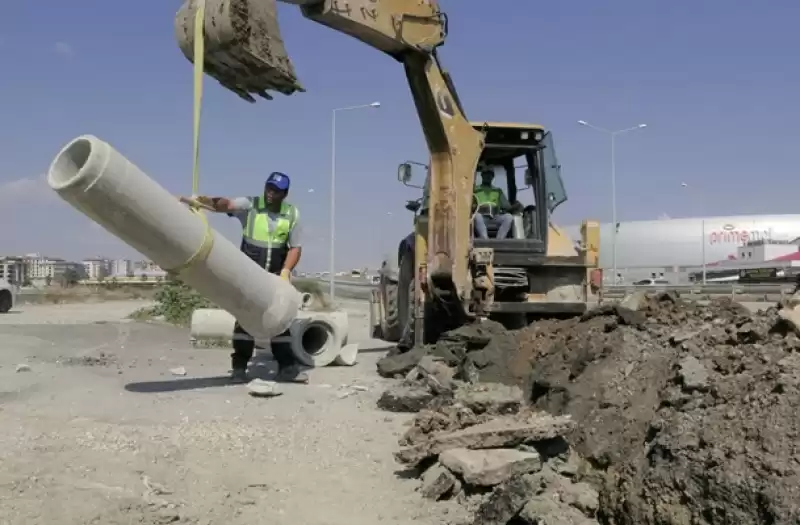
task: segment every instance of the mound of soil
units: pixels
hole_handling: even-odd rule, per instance
[[[797,453],[800,397],[800,340],[775,309],[757,315],[732,301],[715,301],[708,305],[684,302],[671,294],[648,298],[641,296],[623,306],[604,306],[576,319],[541,323],[516,333],[519,348],[511,367],[536,408],[557,415],[571,415],[577,425],[566,437],[572,447],[595,468],[585,476],[601,489],[598,521],[618,525],[712,524],[716,523],[781,524],[800,523],[800,457]]]

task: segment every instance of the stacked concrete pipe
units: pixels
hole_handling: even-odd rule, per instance
[[[289,327],[289,335],[285,337],[280,336],[269,340],[256,339],[256,345],[266,348],[272,343],[289,343],[293,353],[299,362],[308,367],[321,367],[333,364],[351,366],[356,364],[358,345],[348,343],[349,320],[346,312],[317,312],[301,311]],[[218,309],[198,309],[192,314],[190,333],[194,342],[226,340],[230,339],[236,319],[226,311]]]
[[[304,298],[289,282],[266,272],[223,236],[210,228],[204,216],[191,210],[149,177],[108,144],[94,136],[84,135],[73,140],[59,152],[48,171],[48,184],[68,203],[127,244],[182,280],[235,317],[246,330],[258,340],[269,340],[288,329],[300,310]]]

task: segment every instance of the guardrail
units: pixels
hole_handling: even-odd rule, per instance
[[[631,286],[606,286],[603,290],[603,295],[610,298],[619,297],[641,290],[649,292],[666,291],[675,291],[682,295],[697,296],[729,296],[733,297],[745,296],[781,297],[793,293],[795,285],[786,283],[778,283],[774,284],[715,284],[699,285]]]
[[[663,291],[675,291],[682,295],[697,296],[745,296],[780,297],[792,294],[795,288],[794,284],[785,283],[765,284],[737,284],[712,284],[700,285],[696,284],[678,285],[651,285],[641,286],[623,285],[605,286],[603,290],[604,297],[613,298],[619,298],[636,291],[656,292]],[[377,285],[367,281],[335,280],[335,286],[339,289],[368,289]],[[324,285],[330,281],[324,280],[318,280]]]

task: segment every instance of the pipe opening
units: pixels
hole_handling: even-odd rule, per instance
[[[87,164],[92,152],[92,142],[87,138],[79,138],[74,141],[65,148],[61,152],[53,162],[49,171],[48,176],[50,186],[55,189],[59,189],[70,185],[78,176],[83,167]]]
[[[322,353],[327,347],[333,336],[332,330],[324,324],[318,323],[311,323],[306,328],[301,337],[301,344],[304,352],[312,356]]]

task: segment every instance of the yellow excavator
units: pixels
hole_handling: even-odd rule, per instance
[[[468,121],[450,77],[441,64],[438,52],[447,37],[448,19],[435,0],[279,0],[299,6],[304,17],[355,38],[397,60],[403,67],[430,154],[421,198],[406,205],[415,214],[413,233],[400,242],[396,261],[386,261],[372,299],[374,325],[382,338],[401,342],[405,347],[435,341],[442,331],[491,316],[512,323],[529,322],[538,317],[582,314],[598,281],[599,224],[594,221],[584,221],[579,243],[574,243],[549,220],[554,209],[566,199],[551,133],[540,125]],[[179,10],[175,22],[178,43],[186,58],[194,62],[194,22],[199,8],[204,9],[204,70],[224,87],[251,103],[258,97],[272,100],[273,92],[289,95],[303,91],[279,33],[276,0],[186,0]],[[474,205],[475,176],[479,170],[505,171],[508,199],[515,203],[513,232],[505,238],[474,239],[473,214],[486,212]],[[516,177],[520,162],[531,201],[527,206],[518,206]],[[401,163],[397,174],[401,182],[411,185],[415,163]],[[486,218],[491,224],[491,209]]]

